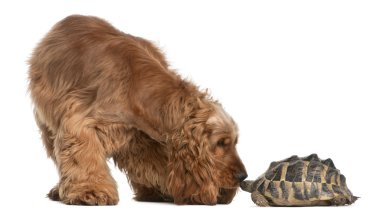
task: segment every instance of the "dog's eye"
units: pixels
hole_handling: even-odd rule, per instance
[[[225,146],[225,139],[221,139],[217,141],[217,146],[221,147]]]

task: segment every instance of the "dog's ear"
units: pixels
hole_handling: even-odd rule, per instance
[[[208,117],[209,111],[205,110],[200,110],[184,124],[182,131],[172,140],[168,169],[169,173],[167,183],[169,192],[173,197],[175,204],[204,204],[213,205],[217,203],[218,192],[219,190],[215,183],[216,181],[214,170],[215,163],[209,149],[208,136],[205,130],[205,124]]]

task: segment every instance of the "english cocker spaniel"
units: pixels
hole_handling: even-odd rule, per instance
[[[106,159],[113,158],[117,166],[126,173],[135,194],[135,199],[141,201],[169,201],[179,204],[203,204],[230,203],[235,194],[240,182],[246,178],[247,174],[235,148],[238,140],[238,133],[236,124],[219,103],[211,99],[207,93],[200,91],[197,86],[183,79],[169,67],[162,53],[150,41],[121,32],[102,19],[88,16],[72,15],[57,23],[35,49],[29,63],[30,93],[35,106],[35,115],[47,153],[57,165],[60,181],[48,194],[49,198],[68,204],[103,205],[114,205],[119,201],[116,184],[109,171]]]

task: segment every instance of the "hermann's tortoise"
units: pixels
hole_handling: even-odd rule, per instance
[[[353,204],[358,197],[353,196],[346,184],[346,179],[334,165],[332,159],[320,160],[315,153],[307,157],[301,158],[296,156],[280,161],[271,163],[269,169],[255,181],[243,181],[240,187],[244,190],[252,193],[252,200],[259,206],[319,206],[338,205]]]

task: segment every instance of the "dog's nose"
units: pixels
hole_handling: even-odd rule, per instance
[[[245,180],[247,177],[248,176],[246,172],[240,172],[235,175],[237,179],[241,182]]]

